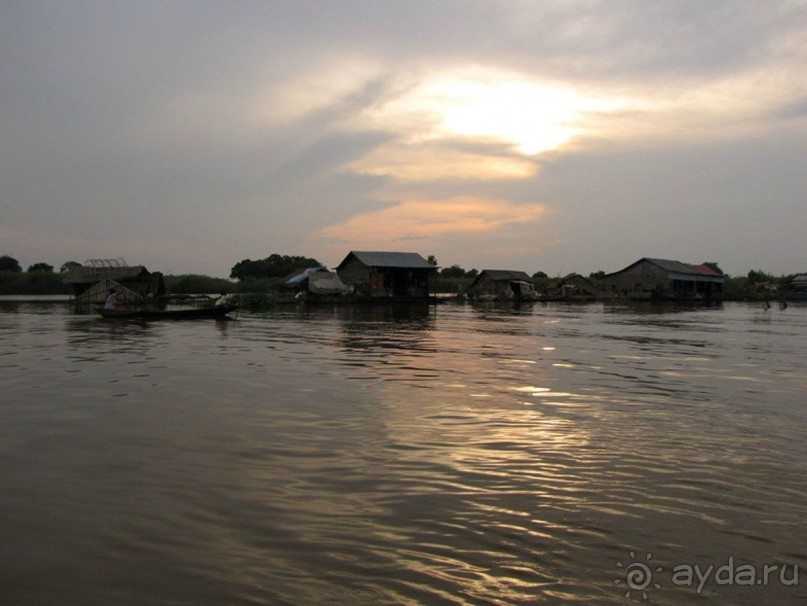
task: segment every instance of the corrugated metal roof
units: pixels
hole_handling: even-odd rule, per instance
[[[701,275],[705,275],[717,277],[721,277],[723,275],[716,271],[707,265],[703,264],[697,265],[690,265],[691,268],[695,270]]]
[[[355,251],[351,251],[340,264],[337,269],[342,267],[349,259],[351,255],[355,257],[365,265],[369,267],[385,267],[415,269],[437,269],[418,253],[408,252]]]
[[[706,265],[692,265],[673,260],[658,259],[652,258],[643,259],[654,264],[668,272],[695,275],[700,275],[714,277],[722,276]]]
[[[722,278],[722,275],[706,265],[693,265],[680,262],[681,261],[653,258],[642,258],[623,269],[608,275],[609,277],[626,271],[643,262],[650,263],[669,273],[675,273],[679,274],[701,276],[715,278]]]

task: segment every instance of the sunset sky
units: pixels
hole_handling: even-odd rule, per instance
[[[689,0],[317,1],[118,1],[6,0],[0,3],[0,253],[15,256],[23,264],[116,257],[166,273],[198,273],[226,277],[237,261],[276,253],[312,256],[333,268],[351,250],[412,251],[436,256],[441,265],[543,271],[551,275],[615,271],[646,255],[695,263],[714,261],[733,276],[758,268],[777,274],[807,272],[807,0]]]

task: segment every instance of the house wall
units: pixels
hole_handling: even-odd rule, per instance
[[[354,286],[356,292],[362,294],[369,295],[370,273],[370,269],[355,257],[351,257],[343,266],[337,269],[337,274],[342,281],[346,284]]]
[[[586,297],[591,297],[597,295],[597,289],[587,280],[583,276],[576,275],[563,280],[559,288],[563,295]]]
[[[495,280],[488,276],[483,274],[479,278],[473,286],[468,289],[468,294],[472,296],[478,296],[482,295],[489,296],[494,296],[503,299],[510,299],[514,298],[514,294],[510,285],[510,280]]]
[[[604,282],[607,294],[640,298],[650,298],[653,291],[666,289],[670,283],[667,272],[656,266],[647,262],[642,262],[624,271],[605,277]]]

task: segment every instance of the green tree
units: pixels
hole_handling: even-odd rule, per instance
[[[437,266],[438,262],[436,256],[430,254],[427,258],[427,262],[433,266]]]
[[[445,277],[455,277],[459,278],[463,277],[467,274],[464,269],[458,265],[455,264],[447,268],[443,268],[440,272],[440,276]]]
[[[548,278],[548,276],[545,272],[541,271],[537,271],[539,272],[535,272],[532,276],[533,279],[544,279]]]
[[[61,265],[60,269],[60,273],[65,273],[82,266],[82,264],[72,260],[66,262]]]
[[[15,272],[22,272],[22,268],[18,260],[8,255],[0,256],[0,271]]]
[[[179,275],[168,275],[164,276],[166,290],[172,294],[203,294],[226,293],[232,292],[234,288],[234,284],[228,280],[221,278],[217,278],[196,274],[183,274]]]
[[[757,284],[770,283],[775,281],[774,276],[761,270],[750,270],[747,275],[747,286],[751,287],[752,286]]]
[[[52,273],[54,269],[52,265],[42,262],[38,262],[28,267],[27,272],[39,272]]]
[[[241,281],[250,279],[279,278],[283,277],[298,269],[321,266],[320,262],[315,259],[302,256],[288,256],[275,253],[264,259],[254,261],[250,259],[244,259],[232,267],[230,277]]]

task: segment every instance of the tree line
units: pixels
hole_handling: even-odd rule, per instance
[[[317,260],[309,257],[273,253],[262,259],[254,260],[247,258],[236,263],[231,269],[229,279],[193,274],[165,275],[168,291],[177,294],[208,292],[266,292],[275,288],[281,279],[297,270],[324,265]],[[72,260],[62,264],[57,273],[53,265],[43,262],[32,263],[24,272],[18,260],[9,255],[1,255],[0,260],[0,294],[69,294],[69,288],[63,282],[63,274],[82,264]],[[724,273],[716,263],[705,263],[724,277],[724,297],[728,299],[754,298],[765,290],[790,283],[794,274],[777,276],[759,269],[749,271],[746,275],[734,277]],[[467,270],[456,263],[437,271],[433,279],[433,290],[444,292],[456,292],[468,286],[480,273],[474,268]],[[544,289],[554,280],[545,271],[537,271],[531,274],[532,281],[538,290]],[[600,270],[586,276],[595,287],[601,287],[605,272]],[[426,259],[437,268],[438,262],[433,254]]]
[[[2,255],[0,258],[0,272],[19,273],[23,271],[19,261],[10,255]],[[28,266],[27,272],[39,272],[50,273],[54,272],[54,266],[44,262],[38,262]],[[67,261],[61,265],[59,272],[64,273],[75,267],[79,267],[82,265],[75,261]]]

